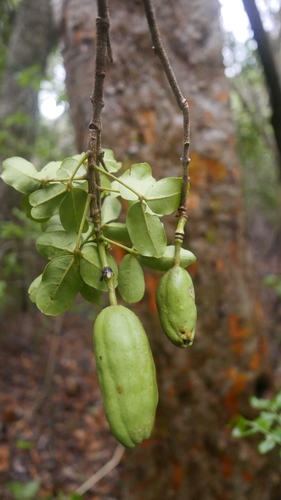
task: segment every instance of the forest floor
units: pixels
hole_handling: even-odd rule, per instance
[[[92,340],[92,330],[93,322],[88,311],[66,313],[61,317],[54,318],[46,317],[34,308],[32,311],[13,315],[1,325],[0,340],[0,500],[19,498],[11,495],[8,484],[18,482],[26,483],[36,479],[40,484],[40,489],[36,498],[61,498],[74,491],[110,460],[117,446],[117,442],[110,432],[105,416],[96,374]],[[86,500],[119,500],[118,480],[122,463],[111,471],[82,497]]]

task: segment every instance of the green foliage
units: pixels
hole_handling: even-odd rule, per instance
[[[54,500],[55,497],[58,500],[83,500],[83,496],[79,494],[74,492],[66,495],[60,492],[54,497],[53,495],[49,495],[42,497],[41,494],[39,498],[38,494],[40,487],[39,481],[33,480],[26,483],[15,481],[8,484],[8,487],[14,499],[15,500]]]
[[[232,431],[232,437],[239,438],[259,433],[263,435],[263,440],[259,443],[258,448],[259,453],[264,454],[273,449],[277,445],[281,446],[281,390],[276,396],[271,399],[257,398],[253,396],[250,399],[251,406],[259,411],[259,416],[252,420],[248,420],[241,415],[236,419],[234,427]],[[279,452],[281,454],[281,448]]]
[[[35,499],[40,488],[40,483],[37,481],[30,481],[26,483],[25,484],[21,482],[13,482],[8,485],[10,490],[10,491],[15,499],[16,500],[31,500]]]
[[[229,35],[225,39],[224,55],[227,68],[226,73],[230,76],[231,94],[230,92],[232,115],[236,131],[237,150],[239,154],[242,174],[242,186],[246,209],[246,216],[250,225],[259,215],[273,223],[277,223],[280,204],[279,182],[275,150],[275,142],[271,125],[271,110],[263,73],[256,52],[256,43],[252,38],[242,44]]]
[[[264,284],[269,287],[273,288],[276,292],[278,296],[281,296],[281,277],[277,275],[267,275],[263,280]]]
[[[101,215],[102,233],[98,235],[92,221],[89,217],[89,208],[92,198],[88,193],[87,170],[87,154],[77,155],[61,161],[51,161],[39,172],[31,162],[18,157],[9,158],[3,162],[2,179],[24,195],[23,204],[28,218],[42,230],[36,242],[37,250],[50,261],[41,275],[33,281],[29,289],[31,299],[43,313],[50,315],[59,315],[71,307],[76,296],[79,292],[87,301],[101,303],[101,292],[107,291],[106,280],[109,276],[103,274],[106,259],[107,264],[114,274],[114,286],[118,288],[123,299],[129,303],[137,302],[143,297],[145,286],[143,272],[138,260],[153,269],[166,270],[174,264],[175,246],[167,246],[166,232],[160,218],[176,210],[180,201],[182,178],[166,178],[156,182],[152,174],[151,168],[146,162],[134,165],[119,177],[114,176],[121,169],[121,163],[116,161],[112,151],[105,150],[104,160],[106,168],[96,167],[101,174],[103,186],[100,191],[107,193],[102,199]],[[122,246],[128,253],[121,262],[118,279],[118,266],[109,251],[112,244]],[[25,233],[18,227],[11,224],[3,228],[3,234],[14,235],[23,239]],[[194,262],[195,258],[191,252],[181,249],[181,265],[186,266]],[[122,207],[120,199],[129,204],[125,222],[118,222]]]

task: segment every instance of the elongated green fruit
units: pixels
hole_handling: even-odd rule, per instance
[[[182,348],[192,345],[195,333],[197,313],[195,302],[195,296],[193,284],[190,276],[186,270],[178,266],[170,269],[163,275],[158,284],[156,292],[156,301],[161,325],[168,339],[175,345]]]
[[[153,428],[158,398],[158,393],[154,363],[148,339],[141,323],[137,316],[130,310],[120,305],[106,307],[98,316],[94,325],[94,345],[96,362],[105,411],[110,428],[117,440],[125,446],[131,448],[149,438]]]

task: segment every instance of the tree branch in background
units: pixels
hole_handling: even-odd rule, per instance
[[[256,5],[255,0],[243,0],[244,7],[248,16],[258,47],[258,51],[264,71],[269,94],[272,111],[271,123],[273,128],[275,139],[279,154],[278,159],[280,174],[280,180],[281,178],[281,84],[277,68],[268,36],[263,27],[259,12]]]
[[[151,0],[143,0],[144,7],[148,24],[152,39],[154,52],[159,57],[179,108],[183,114],[183,150],[181,160],[182,164],[183,176],[181,199],[177,215],[183,218],[186,217],[186,199],[188,183],[189,179],[188,168],[190,160],[189,158],[190,136],[190,129],[189,108],[187,100],[183,96],[168,58],[162,43],[155,16],[154,8]]]

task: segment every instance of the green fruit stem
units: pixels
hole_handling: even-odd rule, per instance
[[[113,273],[110,278],[104,278],[106,282],[107,287],[109,296],[109,301],[111,306],[116,305],[118,304],[116,295],[115,291],[114,276]],[[103,268],[108,266],[107,256],[104,243],[102,242],[98,242],[98,250],[100,258],[102,265]]]
[[[185,217],[181,218],[179,218],[177,226],[175,233],[175,245],[174,262],[174,266],[180,266],[180,252],[185,232],[184,229],[186,221]]]

